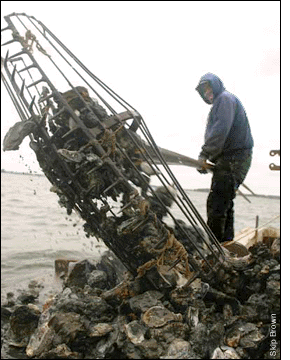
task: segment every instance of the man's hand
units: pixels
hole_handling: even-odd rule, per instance
[[[200,168],[197,168],[197,171],[202,174],[206,174],[211,167],[212,169],[212,165],[208,163],[207,163],[205,159],[198,159],[198,163],[200,164]]]

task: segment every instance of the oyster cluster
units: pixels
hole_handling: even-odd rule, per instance
[[[100,262],[85,260],[74,263],[70,270],[63,280],[63,289],[41,306],[38,301],[37,295],[41,288],[37,283],[15,299],[11,293],[7,294],[7,302],[2,307],[2,353],[5,358],[12,358],[13,354],[21,358],[54,359],[132,358],[139,359],[163,358],[168,359],[225,359],[257,359],[280,358],[280,256],[277,250],[278,239],[271,249],[261,242],[249,248],[250,254],[247,269],[236,270],[236,288],[234,293],[227,294],[223,291],[222,279],[216,281],[215,286],[210,285],[197,278],[187,287],[182,286],[170,287],[156,290],[141,277],[134,278],[111,252],[104,253]],[[226,268],[222,276],[227,277]],[[273,351],[273,339],[276,343]]]

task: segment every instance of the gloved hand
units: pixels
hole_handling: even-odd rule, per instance
[[[199,158],[198,161],[200,165],[200,168],[197,168],[197,171],[202,174],[207,174],[209,169],[213,166],[211,164],[207,163],[205,159]]]
[[[201,169],[197,169],[197,171],[201,174],[207,174],[208,172],[208,171],[204,169],[205,170]]]

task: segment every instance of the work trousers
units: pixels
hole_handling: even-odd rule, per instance
[[[252,154],[242,159],[227,160],[219,159],[216,163],[213,174],[210,192],[207,201],[207,223],[210,228],[218,240],[221,242],[233,240],[234,236],[234,200],[237,190],[244,180],[251,166]]]

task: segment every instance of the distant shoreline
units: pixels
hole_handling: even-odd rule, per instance
[[[1,173],[13,174],[18,175],[26,175],[41,176],[45,176],[44,174],[40,173],[24,172],[8,171],[4,169],[1,169]]]
[[[280,196],[278,195],[270,195],[258,194],[252,195],[254,194],[244,194],[248,197],[257,197],[273,199],[280,199]],[[206,188],[202,188],[198,189],[187,189],[190,190],[197,192],[202,192],[209,193],[210,189]],[[240,196],[242,195],[238,194],[236,195]]]
[[[4,169],[1,169],[1,173],[13,174],[18,175],[24,175],[41,176],[45,176],[44,174],[40,173],[19,172],[13,171],[8,171]],[[272,199],[280,199],[280,196],[278,195],[273,195],[255,194],[257,195],[250,194],[246,194],[247,197],[256,197]],[[184,190],[191,191],[200,192],[209,193],[210,189],[206,188],[202,188],[198,189],[186,189]],[[240,196],[239,194],[236,195]],[[154,189],[154,186],[153,187]]]

